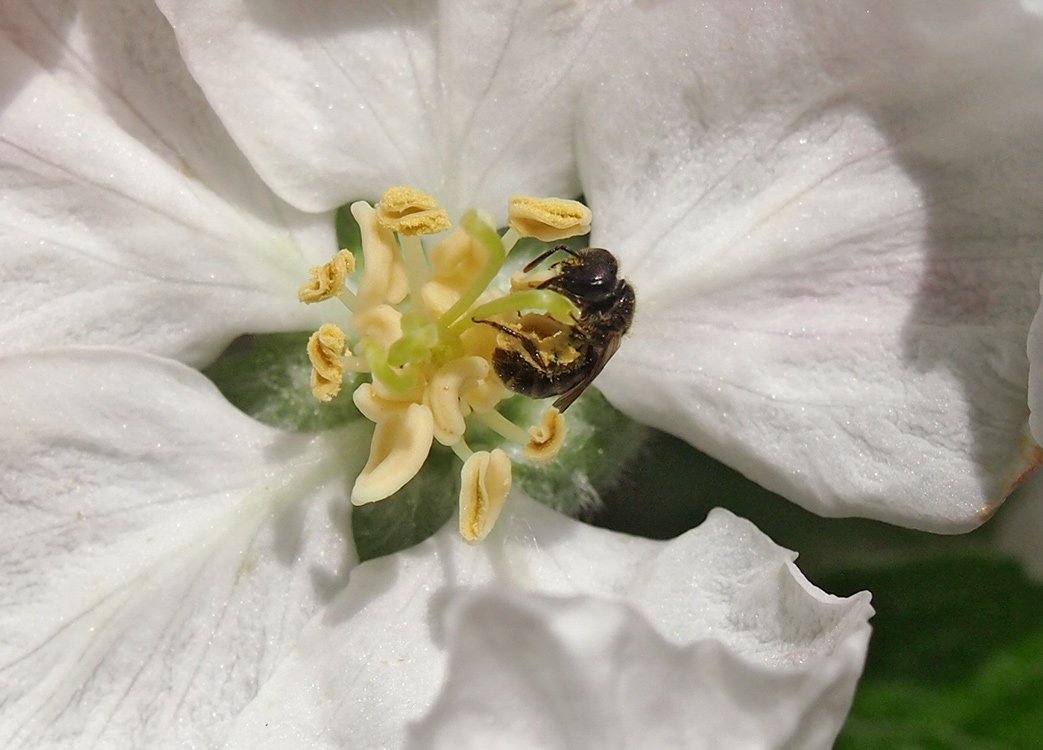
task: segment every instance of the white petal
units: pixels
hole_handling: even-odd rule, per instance
[[[296,287],[307,280],[308,265],[336,251],[330,216],[303,216],[272,195],[235,147],[185,69],[165,18],[146,4],[101,1],[63,12],[34,2],[14,0],[0,9],[0,179],[6,188],[0,200],[0,248],[6,261],[0,287],[7,313],[0,324],[0,345],[6,351],[67,343],[124,344],[198,363],[208,361],[239,333],[311,327],[314,314],[296,300]]]
[[[410,748],[645,748],[790,747],[805,750],[831,747],[846,715],[864,657],[868,630],[864,621],[867,607],[845,607],[837,602],[812,615],[811,611],[782,614],[779,637],[791,632],[809,640],[798,649],[807,653],[748,657],[720,640],[718,632],[708,631],[689,643],[676,644],[632,608],[589,597],[564,598],[526,595],[515,589],[487,589],[454,597],[447,624],[448,680],[433,710],[412,730]],[[808,596],[782,569],[784,595],[765,598],[765,603],[790,595]]]
[[[439,196],[453,215],[477,201],[503,219],[508,196],[514,192],[573,195],[578,192],[573,151],[572,111],[583,72],[598,52],[596,30],[610,3],[564,5],[552,1],[497,3],[461,0],[433,3],[405,0],[377,3],[334,3],[314,1],[289,5],[232,0],[161,0],[159,4],[172,22],[190,68],[235,139],[271,186],[289,202],[308,210],[324,210],[357,198],[375,199],[389,186],[406,183]]]
[[[296,643],[301,626],[340,587],[356,559],[350,533],[343,473],[365,458],[365,446],[354,452],[335,436],[321,438],[283,433],[265,427],[234,410],[201,375],[172,361],[102,349],[0,358],[0,471],[3,526],[0,551],[0,744],[4,747],[216,747],[230,720],[253,696],[285,652]]]
[[[847,710],[864,655],[871,609],[866,594],[844,600],[828,597],[807,583],[792,564],[793,554],[779,548],[747,522],[716,510],[702,526],[669,543],[655,542],[599,530],[565,518],[515,494],[489,539],[477,546],[461,542],[453,522],[428,541],[408,551],[362,564],[353,571],[347,588],[303,633],[299,645],[243,714],[229,743],[232,748],[402,747],[407,726],[435,709],[417,739],[423,747],[428,732],[457,730],[456,701],[482,646],[471,642],[466,610],[454,613],[452,607],[462,587],[494,582],[498,587],[569,596],[599,597],[575,602],[585,623],[592,608],[615,617],[618,635],[635,658],[680,652],[697,673],[669,677],[693,697],[720,690],[715,706],[725,710],[754,679],[761,685],[740,716],[753,736],[806,737],[806,747],[828,746]],[[561,641],[563,662],[575,666],[592,705],[604,706],[611,684],[596,684],[605,659],[624,659],[627,669],[658,671],[663,664],[641,667],[610,647],[611,635],[595,639],[586,646]],[[495,673],[517,675],[488,697],[525,712],[534,710],[527,681],[547,679],[547,653],[529,666],[530,648],[519,643],[487,667]],[[544,601],[516,592],[507,595],[514,605],[526,608],[549,639],[561,634]],[[587,731],[590,712],[564,717],[549,730]],[[628,716],[635,726],[647,720],[645,709],[636,704]],[[504,605],[495,595],[482,594],[478,600],[498,610]],[[447,673],[449,667],[444,704],[434,704]],[[719,727],[716,722],[699,730],[707,741]],[[563,696],[577,685],[562,685]],[[628,614],[623,602],[641,614]]]
[[[948,4],[917,3],[925,18],[894,17],[914,10],[792,2],[753,12],[723,4],[661,4],[625,34],[646,39],[659,51],[649,67],[616,70],[592,96],[580,134],[585,193],[595,212],[595,242],[615,249],[638,294],[635,327],[598,385],[628,414],[680,436],[777,492],[821,514],[865,516],[936,531],[965,531],[987,518],[1026,469],[1040,460],[1025,433],[1026,331],[1038,301],[1043,215],[1043,165],[1038,144],[1043,136],[1043,70],[1037,61],[1038,40],[1012,8],[951,12]]]
[[[1037,311],[1029,330],[1027,349],[1029,364],[1028,392],[1029,422],[1032,435],[1037,444],[1043,444],[1043,305]]]

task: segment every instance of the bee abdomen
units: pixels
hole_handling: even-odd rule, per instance
[[[493,355],[492,362],[494,370],[507,388],[517,393],[536,399],[542,399],[561,394],[573,387],[583,380],[584,371],[580,367],[543,369],[537,368],[521,353],[507,349],[497,349]]]

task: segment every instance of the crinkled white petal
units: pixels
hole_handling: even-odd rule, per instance
[[[580,191],[575,172],[572,115],[586,69],[601,55],[617,53],[600,46],[599,25],[617,3],[562,3],[546,0],[494,4],[477,0],[362,2],[255,3],[248,0],[160,0],[159,5],[172,21],[189,67],[235,139],[273,189],[290,202],[307,210],[324,210],[361,197],[375,199],[390,185],[408,183],[436,195],[453,216],[476,203],[504,218],[508,196],[515,193],[575,195]]]
[[[1027,349],[1029,362],[1028,397],[1029,417],[1029,423],[1032,435],[1037,444],[1043,445],[1043,305],[1037,311],[1029,330]]]
[[[628,744],[583,744],[586,737],[605,738],[609,729],[657,737],[681,733],[711,747],[718,731],[753,740],[753,746],[828,747],[846,715],[865,653],[871,611],[866,594],[838,600],[812,587],[792,564],[793,554],[776,546],[751,524],[723,511],[714,511],[703,525],[670,542],[655,542],[605,531],[571,521],[515,493],[490,537],[477,546],[460,541],[454,521],[416,548],[355,567],[346,589],[301,633],[300,644],[242,714],[229,743],[229,748],[283,748],[402,747],[412,725],[416,746],[505,747],[601,747]],[[669,726],[659,734],[651,699],[672,687],[680,691],[658,719]],[[473,736],[467,736],[467,717],[499,702]],[[486,591],[459,603],[461,588],[491,584],[503,593]],[[506,632],[496,632],[512,611],[523,617]],[[576,674],[558,686],[555,664]],[[617,712],[610,727],[592,726],[609,711]],[[468,683],[490,695],[464,698]],[[574,597],[561,603],[543,595]],[[542,714],[551,703],[555,715]],[[486,663],[489,651],[501,651]]]
[[[617,34],[642,39],[659,52],[644,66],[618,68],[593,88],[579,131],[584,190],[596,215],[594,242],[615,250],[638,295],[634,328],[598,384],[628,414],[680,436],[775,491],[823,515],[860,515],[935,531],[963,531],[984,521],[1040,455],[1025,429],[1026,333],[1036,307],[1043,256],[1043,70],[1039,23],[1014,8],[930,2],[896,8],[856,2],[793,2],[755,9],[712,2],[657,4]]]
[[[208,361],[239,333],[313,327],[317,312],[298,303],[295,288],[307,278],[307,267],[336,250],[330,216],[304,216],[274,196],[242,157],[182,64],[171,30],[160,12],[146,4],[103,0],[81,5],[11,0],[0,8],[0,197],[0,251],[5,259],[0,289],[6,312],[0,325],[0,348],[6,351],[60,344],[123,344],[198,364]]]
[[[365,438],[354,451],[347,435],[318,437],[286,434],[263,426],[233,409],[202,375],[172,361],[105,349],[60,351],[0,358],[0,601],[0,746],[7,748],[130,747],[218,747],[232,720],[298,640],[301,626],[340,588],[356,558],[351,538],[343,473],[365,459]]]
[[[846,714],[865,653],[868,628],[863,625],[867,607],[845,608],[844,620],[825,633],[816,621],[814,638],[821,638],[821,647],[806,661],[789,665],[756,663],[731,649],[711,632],[688,643],[675,643],[633,608],[593,597],[555,597],[522,593],[519,589],[486,589],[454,596],[445,624],[449,657],[448,678],[432,711],[411,729],[409,747],[418,749],[557,748],[757,748],[830,749]]]

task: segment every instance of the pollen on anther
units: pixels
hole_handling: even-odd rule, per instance
[[[451,225],[447,212],[441,208],[434,197],[408,186],[399,186],[388,189],[376,207],[378,221],[385,227],[402,235],[409,236],[435,234],[449,229]]]
[[[347,341],[344,332],[336,325],[327,323],[321,326],[309,339],[307,346],[308,357],[312,365],[311,384],[312,392],[317,399],[326,402],[331,400],[340,392],[343,379],[344,369],[342,357],[347,350]]]
[[[490,452],[480,451],[473,454],[465,462],[461,472],[461,487],[459,505],[459,530],[462,537],[469,542],[481,541],[489,534],[500,514],[510,490],[512,481],[510,460],[500,448]]]
[[[525,454],[528,459],[539,462],[548,461],[554,458],[564,443],[567,431],[567,424],[563,415],[555,408],[551,407],[543,413],[539,424],[531,427],[528,432],[530,439],[525,448]]]
[[[588,233],[591,225],[592,213],[588,207],[578,201],[553,198],[545,198],[525,196],[515,196],[509,203],[508,224],[520,237],[532,237],[545,242],[555,241]]]
[[[343,248],[330,261],[323,265],[310,268],[312,279],[301,287],[298,292],[299,300],[306,303],[314,303],[336,296],[343,288],[346,277],[355,271],[355,256],[349,251]]]

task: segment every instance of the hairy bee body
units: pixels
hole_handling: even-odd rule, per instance
[[[492,360],[494,369],[506,387],[518,393],[537,399],[559,396],[553,405],[561,411],[566,410],[593,381],[619,347],[623,335],[629,330],[635,310],[635,294],[632,286],[618,275],[618,263],[613,253],[601,248],[588,248],[578,251],[559,247],[542,255],[526,266],[525,271],[530,271],[553,252],[566,252],[573,256],[552,266],[554,274],[536,287],[553,290],[570,299],[577,307],[580,315],[569,325],[560,324],[543,315],[522,317],[513,325],[492,321],[478,321],[495,327],[506,335],[505,345],[498,346]]]

